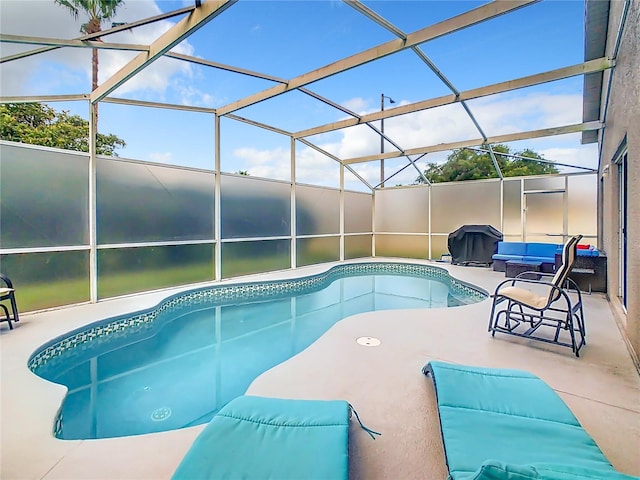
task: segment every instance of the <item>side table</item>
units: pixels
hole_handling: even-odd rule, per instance
[[[532,272],[530,275],[526,275],[521,277],[522,278],[537,280],[540,276],[533,272],[541,272],[541,262],[521,260],[510,260],[506,262],[505,277],[513,278],[522,273],[527,272]]]

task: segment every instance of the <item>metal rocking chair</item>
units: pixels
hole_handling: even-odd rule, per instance
[[[19,316],[15,296],[15,292],[12,283],[8,277],[0,273],[0,301],[9,300],[13,315],[11,316],[6,305],[0,302],[0,308],[4,313],[4,318],[0,318],[0,322],[8,322],[10,330],[13,328],[12,322],[19,322]]]
[[[543,274],[536,272],[538,280],[525,278],[521,276],[530,276],[532,272],[525,272],[512,279],[505,280],[498,285],[494,293],[488,331],[494,336],[497,332],[569,347],[578,358],[580,348],[586,344],[583,307],[581,293],[575,282],[568,277],[575,259],[577,244],[583,236],[579,235],[569,239],[562,249],[562,262],[554,274]],[[544,280],[552,275],[551,281]],[[545,328],[550,327],[551,331]]]

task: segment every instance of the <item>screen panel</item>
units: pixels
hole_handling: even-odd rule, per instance
[[[442,258],[442,255],[449,254],[448,245],[448,235],[431,235],[431,259],[438,260]]]
[[[470,181],[445,184],[436,184],[432,186],[432,205],[431,209],[432,217],[432,233],[450,233],[467,224],[485,224],[490,225],[499,230],[501,226],[500,207],[500,180],[494,181]]]
[[[368,257],[372,256],[372,235],[362,235],[346,236],[344,240],[344,255],[345,259]]]
[[[503,237],[503,241],[508,242],[522,242],[523,240],[521,233],[520,235],[504,235]]]
[[[503,185],[503,195],[504,207],[503,211],[504,217],[504,221],[503,234],[508,235],[522,235],[522,198],[521,191],[522,181],[519,179],[515,180],[504,180]]]
[[[557,234],[553,235],[549,234],[540,234],[536,235],[526,235],[526,242],[543,243],[550,243],[558,245],[562,245],[564,243],[562,234]]]
[[[568,177],[568,235],[582,234],[584,236],[597,236],[597,176],[594,174]]]
[[[245,176],[238,176],[222,175],[221,180],[221,232],[222,238],[241,238],[279,236],[291,236],[291,188],[289,184],[253,178]]]
[[[0,271],[11,279],[14,289],[19,312],[25,312],[90,301],[89,280],[89,251],[78,251],[30,253],[0,255]]]
[[[402,257],[405,258],[419,258],[424,259],[428,258],[428,236],[408,235],[375,235],[376,251],[376,256]]]
[[[132,293],[210,280],[214,280],[214,244],[199,244],[197,245],[183,245],[104,249],[98,250],[98,295],[100,299]]]
[[[545,235],[561,235],[563,232],[564,208],[563,210],[564,193],[530,193],[525,195],[525,234],[527,243],[532,241],[532,236]],[[552,237],[547,242],[552,243],[556,243]]]
[[[214,240],[214,173],[157,165],[98,159],[96,196],[97,208],[97,237],[99,245],[109,244],[197,240]]]
[[[65,153],[58,150],[2,144],[0,148],[0,191],[1,195],[0,210],[0,245],[4,248],[47,247],[89,245],[88,212],[89,160],[86,154]]]
[[[302,266],[340,260],[340,237],[320,237],[318,238],[309,238],[297,239],[296,249],[297,249],[296,261],[298,266]]]
[[[550,177],[532,178],[524,178],[524,187],[525,191],[540,190],[565,190],[565,176],[548,176]]]
[[[429,187],[417,187],[415,188],[396,188],[377,190],[375,194],[375,226],[377,232],[418,233],[427,233],[429,217]]]
[[[268,240],[222,243],[222,256],[221,265],[223,278],[228,278],[236,276],[291,268],[291,242],[288,240]]]
[[[297,235],[309,235],[338,234],[340,231],[340,191],[326,188],[297,185],[296,190],[296,227]]]
[[[344,229],[345,233],[363,233],[372,231],[372,219],[373,197],[371,194],[351,192],[344,192]]]

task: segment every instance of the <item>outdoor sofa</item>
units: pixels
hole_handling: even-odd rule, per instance
[[[497,252],[492,256],[493,264],[493,271],[506,272],[506,262],[510,261],[517,262],[540,262],[540,271],[547,273],[553,273],[556,260],[556,253],[560,253],[563,245],[548,243],[526,242],[510,242],[500,241],[497,245]]]

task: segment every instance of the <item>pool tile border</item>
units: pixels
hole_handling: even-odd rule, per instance
[[[481,289],[452,277],[446,269],[434,266],[405,263],[377,262],[366,262],[335,266],[322,273],[302,278],[212,286],[180,293],[169,297],[150,309],[100,321],[68,333],[51,341],[43,346],[31,356],[28,362],[28,368],[35,373],[41,368],[71,351],[79,356],[95,345],[114,341],[133,336],[149,336],[157,326],[158,321],[174,316],[183,309],[204,304],[212,306],[234,303],[239,299],[250,301],[268,298],[275,298],[295,293],[312,291],[345,276],[355,276],[365,274],[397,274],[417,276],[427,276],[445,281],[454,293],[472,298],[476,301],[483,301],[489,294]]]

